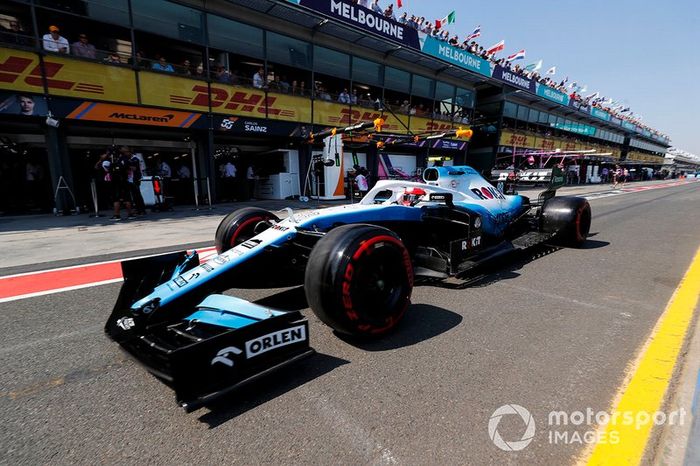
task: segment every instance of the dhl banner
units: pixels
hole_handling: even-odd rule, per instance
[[[139,76],[142,100],[144,104],[198,111],[199,112],[208,112],[211,101],[212,113],[257,118],[267,118],[279,120],[298,122],[311,122],[311,104],[310,99],[270,93],[266,97],[265,92],[257,89],[216,83],[211,83],[211,99],[209,93],[209,87],[206,82],[151,72],[140,72]]]
[[[510,131],[503,131],[500,140],[500,145],[504,146],[531,149],[546,150],[578,151],[594,149],[601,153],[611,153],[610,158],[620,159],[620,150],[612,147],[589,143],[579,143],[551,137],[543,137],[525,133],[517,133]],[[594,156],[597,154],[590,154]]]
[[[153,126],[179,128],[190,128],[202,115],[195,113],[140,107],[92,102],[84,102],[67,115],[67,118],[74,119],[125,124],[135,124]]]
[[[299,122],[311,123],[311,100],[307,97],[299,97],[282,94],[268,93],[267,102],[269,119]]]
[[[523,148],[536,148],[535,136],[524,134],[519,134],[508,131],[503,131],[501,135],[500,141],[500,145],[505,146],[513,146]]]
[[[44,62],[49,93],[55,95],[133,103],[137,102],[135,74],[133,70],[116,66],[110,66],[50,55],[45,57]],[[0,88],[38,93],[44,92],[41,68],[38,55],[28,52],[10,49],[0,48]]]
[[[409,120],[408,116],[402,115],[394,115],[363,107],[344,105],[316,100],[314,103],[314,123],[319,125],[344,127],[362,122],[371,122],[380,117],[384,119],[383,131],[395,133],[407,133],[407,128],[409,124]]]
[[[164,73],[146,72],[139,72],[139,82],[141,90],[141,100],[143,104],[150,105],[200,111],[200,112],[209,112],[209,99],[208,95],[209,91],[207,83],[202,81],[173,76]]]
[[[643,153],[632,151],[627,154],[627,160],[633,161],[646,162],[657,164],[661,164],[665,161],[663,157],[658,157]]]
[[[407,128],[411,129],[409,116],[405,115],[395,114],[397,115],[389,115],[385,114],[384,117],[387,122],[388,120],[391,127],[385,126],[386,130],[390,130],[397,133],[408,133]]]
[[[451,122],[447,121],[432,120],[428,118],[412,116],[410,118],[410,128],[411,132],[416,134],[430,132],[437,132],[448,131],[457,126]]]
[[[213,113],[229,114],[262,118],[266,117],[288,121],[302,121],[301,115],[302,111],[293,107],[281,108],[279,95],[271,94],[266,97],[265,92],[258,89],[220,84],[221,83],[211,83],[211,105]],[[206,94],[200,94],[191,103],[198,105],[206,102]],[[199,85],[196,91],[200,92],[202,87],[206,88],[206,85]],[[305,119],[310,122],[310,114],[307,114]]]
[[[337,127],[350,125],[354,123],[350,106],[329,101],[317,99],[313,101],[313,113],[314,111],[313,123],[325,126],[333,126]],[[356,118],[357,122],[361,121],[361,115],[358,111]],[[367,112],[367,121],[372,121],[369,116],[372,112]]]

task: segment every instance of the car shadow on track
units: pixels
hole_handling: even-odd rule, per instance
[[[300,363],[284,368],[234,392],[204,406],[211,411],[199,417],[199,421],[208,425],[211,430],[231,420],[244,413],[274,399],[334,370],[338,367],[350,363],[347,360],[324,354],[318,353]]]
[[[423,304],[411,305],[404,318],[395,331],[378,339],[371,340],[354,338],[335,332],[333,333],[340,339],[358,348],[370,351],[381,351],[399,348],[416,344],[445,332],[459,324],[462,319],[460,315],[439,307]],[[303,286],[290,289],[256,301],[256,304],[284,310],[303,310],[308,308]]]
[[[425,304],[418,304],[410,306],[401,322],[394,331],[377,339],[358,339],[334,332],[337,337],[351,345],[367,351],[386,351],[405,347],[417,344],[437,336],[446,332],[460,324],[463,318],[460,314],[442,308]]]
[[[256,300],[255,304],[282,310],[290,311],[303,310],[309,307],[306,298],[304,288],[303,286],[298,286],[275,294],[267,297]]]
[[[589,238],[583,245],[581,248],[586,250],[591,249],[597,249],[605,247],[609,245],[610,243],[606,241],[590,240]]]

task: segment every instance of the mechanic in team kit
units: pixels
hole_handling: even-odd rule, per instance
[[[143,176],[142,168],[143,159],[132,153],[128,146],[122,146],[120,149],[120,153],[129,158],[129,169],[128,184],[135,212],[139,215],[146,215],[146,209],[144,200],[140,190],[141,180]]]
[[[136,216],[132,213],[132,209],[134,170],[134,163],[132,160],[132,155],[128,147],[123,146],[117,151],[115,147],[109,148],[100,158],[94,168],[104,174],[103,178],[109,189],[114,211],[111,220],[118,221],[122,219],[120,212],[123,204],[127,211],[127,217],[132,218]]]
[[[354,179],[361,197],[365,196],[369,189],[368,177],[368,173],[365,168],[358,165],[354,165],[353,170],[354,175]]]

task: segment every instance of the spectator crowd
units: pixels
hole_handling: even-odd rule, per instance
[[[81,32],[70,42],[57,25],[50,25],[41,40],[41,47],[48,52],[71,55],[82,58],[96,60],[115,65],[124,64],[166,73],[172,73],[234,85],[245,85],[264,90],[299,96],[310,96],[317,99],[371,108],[383,104],[400,113],[446,120],[458,118],[467,123],[466,118],[458,108],[456,114],[443,108],[432,109],[419,102],[409,105],[408,101],[379,102],[379,98],[363,91],[346,87],[330,90],[322,82],[313,82],[310,87],[303,79],[290,79],[282,73],[266,73],[262,67],[252,75],[241,75],[238,70],[228,68],[221,63],[211,62],[208,72],[204,62],[193,63],[188,58],[177,64],[169,62],[165,56],[157,53],[151,58],[147,58],[142,50],[135,51],[133,58],[130,51],[122,52],[115,50],[99,50],[90,42],[87,33]],[[441,21],[431,21],[422,16],[412,15],[405,11],[397,16],[393,2],[383,7],[378,0],[352,0],[352,3],[449,44],[502,67],[517,75],[532,80],[568,95],[579,107],[600,109],[608,113],[614,118],[632,123],[656,136],[667,137],[666,135],[643,123],[629,108],[597,93],[586,96],[582,95],[585,89],[567,79],[556,81],[549,72],[543,75],[538,72],[541,65],[523,67],[505,58],[498,58],[475,40],[481,34],[476,31],[463,39],[457,34],[452,34]],[[10,28],[2,32],[3,41],[13,42],[4,36],[15,37],[14,43],[27,38],[19,21],[10,21]],[[397,7],[402,8],[402,0],[397,0]]]
[[[374,13],[379,14],[447,43],[452,46],[459,48],[488,61],[494,64],[499,65],[520,76],[537,81],[539,83],[566,94],[581,106],[598,108],[609,113],[612,117],[629,122],[649,131],[655,135],[664,137],[668,136],[642,122],[639,117],[629,114],[629,108],[618,104],[614,105],[613,101],[596,93],[585,97],[579,93],[583,91],[573,82],[568,84],[568,78],[558,82],[549,76],[543,76],[535,69],[528,69],[515,64],[505,58],[498,59],[487,49],[468,37],[462,41],[458,34],[452,34],[437,21],[433,22],[422,16],[411,15],[407,12],[403,12],[397,19],[392,2],[386,8],[382,8],[377,0],[351,0],[354,4],[371,9]],[[398,1],[399,8],[402,3]],[[475,33],[469,36],[474,37]]]

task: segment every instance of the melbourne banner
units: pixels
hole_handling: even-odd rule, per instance
[[[452,63],[460,67],[488,77],[492,75],[490,66],[488,61],[457,47],[454,47],[445,42],[428,35],[421,34],[422,48],[423,53]]]
[[[596,128],[592,126],[579,123],[572,122],[568,120],[564,123],[556,123],[553,127],[566,131],[589,136],[594,136],[596,132]]]
[[[496,65],[493,72],[493,78],[504,82],[516,88],[526,90],[534,94],[536,91],[535,81],[526,77],[517,74],[499,65]]]
[[[378,14],[349,0],[288,0],[289,2],[306,7],[338,20],[355,26],[372,33],[378,34],[388,39],[399,42],[408,47],[419,50],[418,32],[414,29]]]
[[[555,89],[549,87],[540,83],[536,83],[536,94],[539,96],[562,105],[567,106],[569,105],[570,97],[566,94]]]
[[[591,107],[591,115],[602,120],[606,121],[610,121],[611,117],[612,116],[608,113],[600,109],[593,107]]]
[[[622,121],[622,127],[628,130],[636,131],[637,129],[636,125],[626,121]]]

